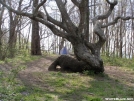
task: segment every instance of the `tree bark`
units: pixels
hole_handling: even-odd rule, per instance
[[[41,55],[40,42],[39,29],[39,23],[36,21],[32,20],[32,36],[31,40],[32,38],[31,43],[31,55]]]
[[[32,32],[31,45],[31,55],[41,55],[40,42],[39,28],[39,22],[34,20],[32,20]],[[35,8],[38,6],[38,0],[34,0],[33,5],[33,12],[35,12],[36,9],[34,9]]]
[[[9,57],[12,58],[14,57],[15,53],[15,48],[17,36],[16,31],[15,33],[17,23],[18,21],[17,16],[13,17],[12,12],[9,12],[10,19],[10,23],[9,27],[10,25],[9,30],[9,40],[8,45],[9,43],[9,49],[8,47],[9,51]]]
[[[19,16],[15,14],[14,16],[12,11],[9,11],[10,24],[9,25],[9,42],[8,40],[9,48],[8,46],[9,53],[8,57],[13,58],[15,56],[16,48],[17,35],[16,30],[17,25],[19,21]],[[19,12],[21,9],[21,3],[22,3],[20,0],[19,5],[17,9]],[[11,7],[12,3],[10,0],[7,1]]]
[[[2,44],[2,38],[3,34],[2,27],[2,22],[4,10],[4,8],[1,4],[0,7],[1,10],[0,15],[0,51],[1,55],[0,56],[0,60],[4,60],[5,58],[4,53],[3,55]],[[1,6],[2,6],[2,7],[1,8]]]

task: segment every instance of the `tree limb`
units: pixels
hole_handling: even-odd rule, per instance
[[[5,4],[2,0],[0,0],[0,3],[10,11],[15,13],[19,15],[28,16],[26,17],[32,18],[34,16],[32,14],[23,12],[18,11],[13,9],[9,6]]]
[[[93,55],[95,52],[94,53],[95,50],[95,44],[93,43],[88,42],[90,41],[84,40],[84,44],[89,48],[87,49],[90,49]]]
[[[75,33],[75,32],[77,28],[76,27],[72,22],[68,14],[66,9],[65,8],[64,4],[63,4],[62,0],[55,0],[60,11],[62,16],[62,20],[65,22],[68,29],[70,31],[73,33]]]
[[[98,35],[100,40],[104,40],[105,42],[106,39],[104,33],[104,32],[101,27],[102,25],[102,23],[101,22],[97,22],[94,27],[94,28],[93,32]]]
[[[115,4],[116,6],[118,2],[116,1],[118,0],[114,0],[114,2],[110,2],[109,0],[106,0],[109,5],[110,3],[110,7],[106,14],[100,15],[97,16],[92,19],[93,23],[94,24],[95,24],[97,20],[102,20],[108,18],[112,12],[115,6]]]
[[[47,21],[42,19],[38,17],[33,17],[33,14],[27,13],[26,13],[12,9],[11,7],[2,2],[2,0],[0,0],[0,3],[4,6],[10,11],[16,13],[18,15],[20,15],[28,17],[31,19],[37,20],[38,21],[43,24],[44,24],[53,31],[54,34],[61,37],[66,38],[67,34],[67,33],[59,30],[52,24]]]
[[[98,48],[96,50],[98,50],[98,51],[96,51],[96,54],[98,54],[98,52],[100,52],[101,47],[102,47],[106,40],[106,37],[105,37],[104,31],[102,30],[101,26],[102,26],[102,23],[98,22],[96,23],[93,31],[95,34],[99,36],[99,39],[98,42],[95,45]],[[100,53],[99,54],[100,54]]]
[[[18,10],[21,11],[21,5],[23,0],[20,0],[19,3]]]
[[[43,5],[44,5],[44,3],[48,0],[43,0],[35,9],[33,15],[36,16],[37,16],[38,9]]]
[[[76,0],[71,0],[78,8],[79,6],[79,2]]]
[[[56,20],[51,17],[48,13],[45,7],[45,6],[42,7],[44,8],[47,18],[47,20],[58,26],[67,31],[67,29],[64,23]]]
[[[26,10],[31,6],[32,2],[32,0],[29,1],[31,2],[27,3],[30,5],[28,5],[21,10],[21,11],[25,11]]]
[[[124,20],[134,19],[134,17],[129,16],[125,17],[117,16],[119,17],[116,17],[113,21],[101,26],[101,28],[105,28],[111,25],[113,25],[117,23],[119,19]]]
[[[72,12],[76,6],[74,5],[73,5],[68,12],[68,15],[71,15],[72,13]]]
[[[88,6],[88,0],[84,0],[80,2],[82,3],[79,4],[80,18],[80,22],[78,27],[78,31],[80,35],[81,34],[83,38],[87,35],[89,34],[88,27],[89,29],[89,6],[88,8],[89,4]],[[87,38],[87,40],[88,40],[88,39]]]
[[[65,0],[64,5],[64,7],[67,3],[67,0]]]
[[[108,18],[111,14],[115,6],[116,4],[117,6],[117,0],[114,0],[114,2],[110,2],[109,0],[106,0],[109,5],[110,3],[110,7],[106,14],[100,15],[97,16],[92,19],[94,26],[95,24],[93,32],[100,37],[99,38],[99,39],[97,43],[94,44],[96,45],[92,44],[94,45],[91,44],[86,44],[91,47],[88,48],[90,48],[92,53],[99,57],[100,57],[100,50],[104,43],[105,43],[106,39],[105,34],[104,36],[104,31],[102,29],[102,25],[103,27],[102,23],[101,23],[97,20],[102,20]],[[94,49],[93,47],[94,46]]]
[[[103,25],[99,22],[98,21],[95,25],[93,32],[100,37],[99,38],[99,39],[97,43],[91,43],[86,40],[84,40],[85,45],[91,50],[92,54],[99,56],[100,52],[99,54],[101,48],[105,42],[106,40],[106,36],[105,38],[104,32],[101,27]]]
[[[112,5],[116,5],[117,4],[117,0],[114,0],[114,2],[110,2],[109,0],[106,0],[108,4]]]
[[[69,34],[58,29],[52,24],[38,17],[35,17],[35,21],[36,20],[42,23],[43,24],[44,24],[50,29],[51,29],[52,32],[56,35],[61,37],[66,38],[66,36]]]

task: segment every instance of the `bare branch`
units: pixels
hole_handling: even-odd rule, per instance
[[[34,17],[33,19],[33,14],[27,13],[26,13],[12,9],[11,7],[2,2],[2,0],[0,0],[0,3],[4,6],[10,11],[16,13],[18,15],[26,16],[30,18],[38,21],[43,24],[44,24],[53,31],[54,34],[61,37],[66,38],[67,34],[67,33],[59,30],[52,24],[47,21],[42,19],[38,17]]]
[[[114,0],[114,2],[110,2],[109,0],[106,0],[108,4],[112,5],[116,5],[117,4],[117,0]]]
[[[110,2],[109,0],[106,0],[108,4],[109,2],[110,6],[110,7],[106,14],[102,15],[99,15],[93,18],[92,20],[94,24],[95,24],[97,20],[102,20],[108,18],[112,12],[115,6],[115,4],[116,6],[118,2],[116,1],[118,0],[114,0],[114,2]]]
[[[44,8],[47,18],[47,20],[58,26],[67,31],[67,29],[64,23],[56,20],[51,17],[48,13],[45,7],[45,6],[42,7]]]
[[[102,23],[101,22],[97,22],[95,25],[94,29],[94,33],[99,36],[99,38],[98,42],[94,43],[91,43],[86,40],[84,40],[84,44],[91,50],[92,54],[99,56],[100,56],[99,53],[100,55],[100,50],[104,43],[105,43],[106,39],[105,34],[104,36],[104,32],[101,27],[102,25]]]
[[[80,18],[80,22],[78,27],[78,31],[81,38],[81,35],[84,39],[86,37],[87,40],[89,40],[88,36],[89,38],[89,29],[88,31],[89,27],[89,9],[88,5],[89,7],[89,2],[88,1],[90,0],[85,0],[81,1],[81,2],[79,6]]]
[[[68,12],[68,15],[71,15],[73,11],[76,6],[74,5],[73,5]]]
[[[84,44],[91,50],[92,54],[99,56],[100,52],[99,54],[101,48],[105,42],[106,40],[106,36],[105,38],[104,32],[101,27],[102,25],[102,23],[101,22],[97,22],[95,25],[94,29],[94,33],[99,36],[99,38],[98,42],[94,43],[91,43],[86,40],[84,40]]]
[[[0,9],[0,23],[1,23],[4,11],[4,7],[2,6]]]
[[[44,5],[44,3],[48,0],[43,0],[35,9],[33,14],[35,15],[33,16],[36,16],[39,8],[43,5]]]
[[[64,4],[63,4],[62,0],[56,0],[57,5],[60,11],[62,16],[62,20],[66,23],[66,25],[68,28],[68,30],[72,31],[74,34],[77,28],[76,27],[72,22],[68,14],[66,9],[65,8]]]
[[[37,17],[41,18],[45,20],[47,20],[47,18],[45,14],[41,11],[38,11],[37,13]]]
[[[116,17],[113,21],[101,26],[101,28],[103,28],[107,27],[111,25],[113,25],[117,23],[119,19],[123,20],[127,20],[134,19],[134,17],[129,16],[125,17],[117,16],[119,17]]]
[[[30,4],[26,6],[20,11],[25,11],[26,10],[31,6],[32,0],[29,1],[31,2],[27,3]]]
[[[21,8],[21,5],[23,0],[20,0],[19,3],[18,9],[20,12]]]
[[[101,22],[98,22],[95,24],[94,29],[93,31],[94,33],[99,36],[99,40],[101,41],[99,42],[100,49],[105,42],[106,40],[106,37],[105,38],[104,32],[101,27],[102,26],[102,23]],[[100,42],[102,42],[100,43]],[[101,43],[103,43],[101,44]]]
[[[64,7],[67,3],[67,0],[65,0],[64,5]]]
[[[79,2],[76,0],[71,0],[78,8],[79,6]]]
[[[9,6],[5,4],[2,0],[0,0],[0,3],[10,11],[15,13],[19,15],[28,16],[26,17],[32,18],[34,16],[32,14],[28,13],[21,12],[13,9]]]
[[[66,38],[66,37],[68,34],[67,33],[62,31],[58,29],[52,24],[48,22],[47,21],[42,19],[38,17],[33,18],[38,21],[43,24],[44,24],[50,29],[51,29],[52,32],[56,35],[61,37]]]

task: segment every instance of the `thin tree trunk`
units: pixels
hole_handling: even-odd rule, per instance
[[[2,60],[6,57],[3,56],[2,47],[2,37],[3,33],[2,28],[2,20],[4,11],[4,7],[2,7],[4,6],[0,7],[1,10],[0,15],[0,51],[1,55],[0,56],[0,60]]]
[[[32,20],[32,35],[31,48],[31,55],[41,55],[40,42],[39,29],[39,23],[36,21]]]
[[[17,23],[17,19],[15,18],[13,18],[12,12],[9,11],[10,20],[10,24],[9,27],[10,25],[9,30],[9,40],[8,45],[9,43],[9,49],[8,47],[9,51],[9,57],[12,58],[14,57],[15,53],[15,48],[17,36],[16,31],[15,33]],[[14,19],[14,20],[13,21],[13,19]]]
[[[40,42],[39,28],[39,22],[34,20],[32,20],[32,34],[31,47],[31,55],[41,55]],[[33,5],[33,9],[34,7],[35,9],[38,4],[38,0],[34,0]],[[34,13],[34,9],[33,10]]]

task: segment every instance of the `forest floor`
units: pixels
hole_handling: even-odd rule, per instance
[[[105,70],[104,74],[94,75],[86,75],[86,73],[82,74],[78,73],[71,73],[53,72],[48,71],[48,66],[54,61],[56,57],[41,57],[36,60],[26,63],[26,67],[17,73],[17,84],[18,85],[22,87],[19,91],[20,95],[21,93],[21,98],[23,95],[23,100],[21,101],[30,101],[28,100],[37,101],[104,101],[108,99],[106,98],[117,98],[116,100],[119,98],[121,100],[129,98],[132,101],[134,100],[134,71],[128,69],[115,66],[105,66]],[[3,71],[8,71],[12,69],[13,67],[8,64],[2,64],[0,67]],[[20,66],[21,68],[24,64]],[[5,100],[0,100],[0,101],[4,101]]]

